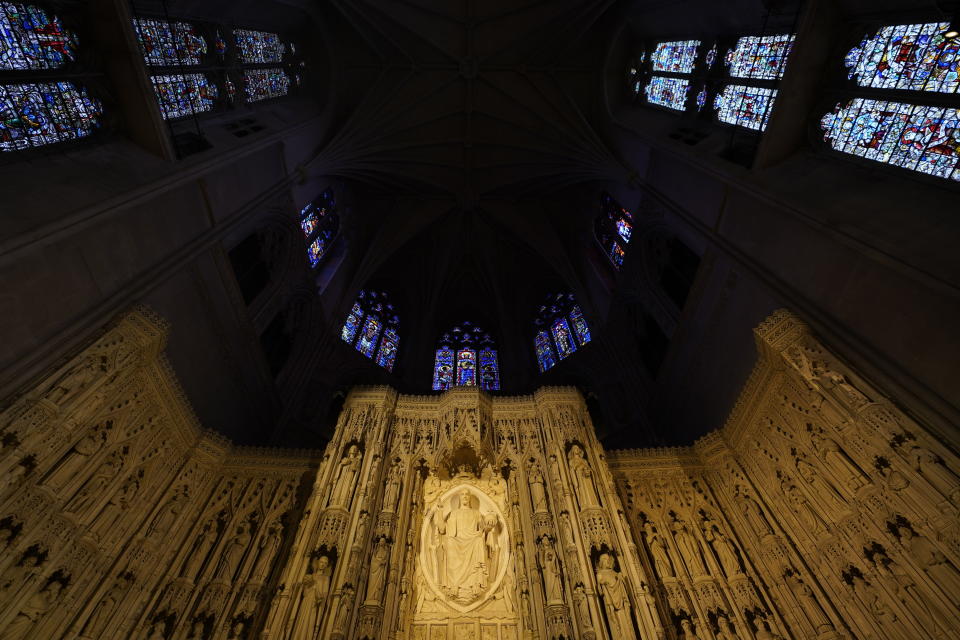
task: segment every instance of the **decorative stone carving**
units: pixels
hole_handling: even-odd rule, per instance
[[[356,489],[356,481],[362,461],[361,449],[352,443],[339,463],[338,469],[329,504],[328,505],[347,508]]]
[[[960,479],[949,470],[941,458],[922,446],[913,445],[907,453],[907,457],[912,463],[916,471],[942,496],[954,504],[960,506]]]
[[[24,640],[29,637],[35,625],[58,604],[63,586],[59,581],[52,581],[27,599],[18,612],[3,631],[3,640]]]
[[[806,618],[814,629],[816,633],[820,634],[833,629],[833,624],[820,605],[811,589],[793,572],[789,572],[783,578],[806,615]]]
[[[582,509],[588,509],[600,506],[593,478],[593,473],[580,446],[573,444],[568,454],[569,466],[575,494]]]
[[[669,553],[666,543],[660,535],[655,525],[649,520],[644,520],[643,527],[643,534],[649,551],[653,559],[655,568],[660,577],[674,577],[676,574]]]
[[[539,549],[538,558],[548,604],[563,604],[563,593],[562,580],[558,558],[552,542],[546,535],[540,539],[538,545]]]
[[[615,569],[613,559],[611,555],[604,553],[599,556],[597,562],[596,576],[597,582],[607,613],[607,620],[611,627],[611,634],[613,638],[636,638],[631,612],[631,604],[627,593],[625,581],[621,573]]]
[[[682,519],[675,517],[670,526],[673,533],[674,540],[679,550],[684,563],[693,577],[706,575],[708,572],[703,560],[702,551],[699,540],[695,538],[687,525]]]
[[[133,574],[126,573],[117,578],[101,599],[86,625],[84,631],[84,637],[97,638],[101,635],[118,605],[129,590],[133,581]]]
[[[267,526],[266,530],[260,538],[258,544],[258,552],[256,562],[250,576],[250,582],[261,583],[265,580],[282,541],[283,526],[280,520],[274,520]]]
[[[536,463],[532,463],[528,470],[531,496],[531,501],[535,513],[548,512],[545,481],[539,467]]]
[[[369,580],[367,585],[366,602],[371,603],[379,603],[382,597],[383,588],[386,581],[389,559],[390,550],[385,538],[381,537],[375,545],[370,563]]]

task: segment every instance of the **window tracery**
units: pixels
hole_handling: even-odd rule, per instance
[[[500,378],[498,354],[495,342],[491,336],[481,328],[466,320],[455,326],[441,337],[435,356],[433,383],[432,390],[446,390],[458,386],[477,386],[484,390],[493,391],[500,389]]]
[[[591,338],[590,329],[583,314],[572,293],[559,293],[549,295],[539,309],[537,318],[534,322],[535,333],[534,340],[534,347],[540,371],[545,372],[589,342]]]
[[[601,213],[596,223],[595,231],[597,239],[606,254],[616,269],[620,269],[626,254],[626,248],[631,238],[633,226],[633,215],[609,195],[605,191],[601,196]]]
[[[382,292],[361,290],[341,329],[341,339],[378,365],[391,372],[395,364],[399,341],[399,318],[386,293]]]
[[[878,92],[874,97],[854,97],[838,104],[821,118],[820,125],[824,133],[824,140],[834,150],[941,178],[960,181],[960,104],[924,104],[928,94],[957,94],[960,89],[960,40],[948,22],[883,26],[873,35],[865,38],[848,52],[844,60],[851,84]],[[899,95],[919,102],[897,100]],[[905,90],[921,94],[903,94]]]

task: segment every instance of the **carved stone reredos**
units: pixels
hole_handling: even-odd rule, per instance
[[[495,460],[494,432],[490,397],[475,388],[457,388],[445,394],[440,401],[439,412],[439,430],[434,457],[434,465],[438,468],[444,468],[452,475],[464,467],[469,467],[475,474],[479,474],[482,468],[493,464]]]

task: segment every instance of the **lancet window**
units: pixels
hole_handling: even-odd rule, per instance
[[[336,201],[334,192],[332,188],[328,188],[315,199],[302,208],[300,215],[300,226],[303,233],[307,247],[307,256],[311,268],[317,267],[328,252],[336,238],[339,230],[339,217],[335,210]]]
[[[572,354],[591,340],[590,329],[584,316],[572,293],[550,294],[539,308],[537,317],[534,323],[534,347],[540,371],[544,372]]]
[[[595,231],[596,237],[603,250],[616,269],[621,269],[626,254],[626,250],[631,238],[633,229],[633,214],[623,207],[605,191],[601,196],[601,212],[596,222]]]
[[[453,327],[441,337],[435,356],[433,390],[446,390],[458,386],[477,386],[484,390],[493,391],[500,389],[500,376],[497,347],[493,338],[481,328],[466,320]]]
[[[776,82],[782,79],[795,37],[791,34],[759,36],[745,36],[738,39],[736,46],[727,52],[725,60],[729,78],[734,81],[726,84],[714,99],[714,107],[718,121],[759,131],[765,130],[777,96]]]
[[[960,181],[960,88],[960,35],[948,22],[884,26],[850,50],[844,60],[850,84],[869,92],[840,103],[820,119],[825,140],[836,151],[955,181]],[[937,94],[949,94],[948,98],[933,98]]]
[[[87,137],[100,127],[103,110],[101,101],[90,95],[82,83],[66,80],[67,72],[73,78],[83,73],[83,69],[77,67],[78,37],[72,30],[64,27],[59,16],[38,5],[14,2],[0,2],[0,151],[17,151]]]
[[[231,108],[239,102],[251,103],[286,96],[292,87],[300,85],[300,71],[304,63],[297,59],[294,43],[284,44],[278,34],[248,29],[227,29],[214,25],[162,18],[138,17],[133,19],[133,26],[145,61],[151,73],[151,80],[164,119],[173,120]]]
[[[361,290],[341,329],[341,339],[351,345],[360,353],[388,371],[392,372],[396,359],[399,341],[399,318],[386,293],[382,292]]]

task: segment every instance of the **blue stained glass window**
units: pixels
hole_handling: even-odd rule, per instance
[[[433,390],[444,390],[457,386],[477,386],[485,390],[500,390],[500,378],[496,347],[491,337],[479,327],[464,321],[442,336],[436,354],[434,367]]]
[[[88,96],[87,91],[69,82],[0,84],[0,151],[15,151],[89,136],[98,126],[102,110],[100,102]]]
[[[681,111],[685,109],[686,97],[690,87],[690,79],[682,78],[672,78],[657,76],[652,76],[645,88],[645,94],[648,102],[654,104]]]
[[[766,128],[777,93],[776,89],[738,85],[727,85],[714,101],[714,107],[717,111],[717,116],[720,121],[731,124],[762,131]]]
[[[433,390],[448,390],[454,386],[454,352],[448,347],[441,347],[436,353],[434,371]]]
[[[957,109],[860,98],[855,98],[824,116],[821,121],[824,137],[835,150],[947,179],[960,180],[960,116]]]
[[[380,324],[380,319],[373,315],[369,315],[363,324],[363,328],[360,332],[360,336],[357,339],[357,351],[358,351],[369,358],[373,358],[373,351],[377,346],[377,342],[380,338],[380,332],[383,328]]]
[[[632,232],[632,214],[620,205],[608,193],[602,193],[601,198],[601,213],[596,224],[596,234],[598,239],[614,266],[619,269],[622,265],[625,254],[625,247],[629,243]]]
[[[244,69],[244,86],[247,102],[255,102],[287,95],[290,83],[290,79],[281,68],[269,68],[267,69]]]
[[[788,57],[793,45],[795,36],[790,34],[765,36],[746,36],[739,39],[736,47],[727,53],[726,62],[731,76],[738,78],[761,79],[780,79],[783,75]]]
[[[146,63],[151,66],[200,65],[202,55],[207,54],[207,43],[192,24],[181,21],[169,21],[161,19],[141,18],[133,18],[133,25]]]
[[[378,365],[392,372],[396,357],[399,337],[394,329],[387,327],[384,331],[380,346],[378,350],[376,361]]]
[[[555,341],[560,358],[564,359],[576,351],[576,346],[567,320],[562,317],[555,320],[551,328],[552,335]]]
[[[618,233],[622,239],[626,242],[630,241],[632,230],[632,224],[625,219],[621,218],[617,220],[616,219],[615,223]]]
[[[591,341],[591,336],[588,324],[583,316],[579,305],[574,305],[569,313],[569,317],[576,333],[578,343],[582,346]]]
[[[624,250],[615,241],[611,243],[609,250],[609,255],[611,260],[618,269],[622,266],[625,255]]]
[[[927,23],[923,24],[893,25],[883,27],[874,36],[866,38],[845,56],[845,66],[849,68],[849,77],[855,77],[858,85],[866,87],[948,93],[957,93],[960,88],[960,38],[945,38],[950,29],[950,23]]]
[[[300,216],[300,225],[307,242],[307,254],[309,263],[312,268],[318,266],[331,247],[337,236],[339,229],[339,218],[334,211],[335,197],[332,189],[327,189],[319,196],[301,209]]]
[[[482,389],[495,390],[499,389],[499,368],[497,354],[495,350],[489,349],[485,349],[480,351],[479,357],[480,361],[480,378],[479,385]]]
[[[234,29],[234,35],[240,58],[243,63],[250,64],[278,63],[282,61],[284,46],[277,34],[253,30],[241,29]]]
[[[708,94],[706,87],[703,87],[699,93],[697,94],[696,101],[697,110],[700,112],[706,103]]]
[[[355,347],[356,351],[373,360],[380,366],[392,372],[396,359],[399,341],[399,318],[386,293],[377,291],[361,290],[341,329],[341,337],[343,341]]]
[[[63,28],[58,17],[48,13],[36,5],[10,2],[0,2],[0,70],[45,70],[58,68],[75,59],[77,43],[76,36]]]
[[[471,349],[460,349],[457,353],[457,386],[477,386],[477,381],[476,372],[477,364],[476,359],[477,355],[475,350]]]
[[[700,40],[688,40],[658,43],[651,57],[653,71],[679,73],[690,73],[693,69],[697,49],[700,44]]]
[[[359,303],[355,303],[347,317],[341,332],[341,336],[344,341],[352,344],[358,330],[363,319],[364,313]]]
[[[558,361],[567,358],[591,340],[590,330],[580,308],[576,303],[575,297],[570,293],[549,294],[540,307],[535,322],[534,347],[541,373],[556,365]]]
[[[194,73],[189,74],[155,75],[151,77],[155,94],[158,100],[164,119],[174,119],[209,111],[213,108],[214,102],[218,95],[217,85],[212,84],[204,74]]]
[[[555,365],[557,361],[549,334],[545,329],[537,332],[535,339],[535,349],[540,370],[542,373]]]

